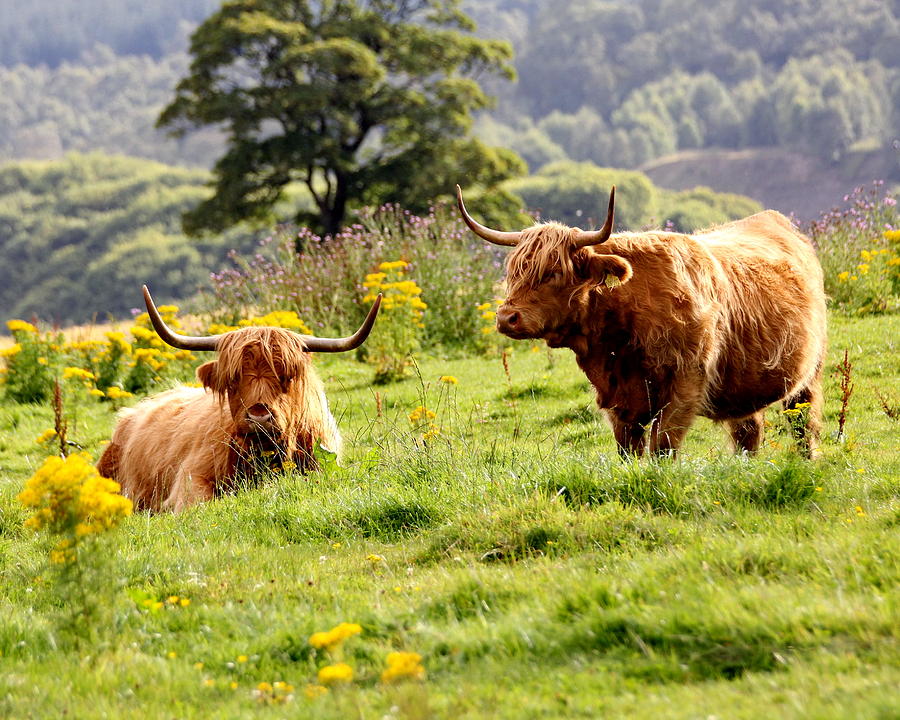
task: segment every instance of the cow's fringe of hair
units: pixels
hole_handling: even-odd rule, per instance
[[[223,394],[229,383],[235,380],[241,375],[244,351],[252,346],[260,350],[265,361],[273,373],[298,378],[302,378],[310,365],[310,359],[301,336],[287,330],[271,327],[252,327],[238,330],[225,334],[218,343],[218,385],[212,388],[217,394]]]
[[[567,284],[575,283],[575,272],[573,260],[577,230],[556,222],[546,222],[537,224],[522,231],[521,240],[507,258],[507,285],[510,293],[529,287],[535,287],[546,281],[548,274],[560,272]]]

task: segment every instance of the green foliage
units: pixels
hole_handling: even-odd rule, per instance
[[[348,354],[315,358],[346,442],[342,466],[311,474],[279,473],[181,514],[127,517],[101,552],[110,572],[62,596],[47,571],[45,543],[22,527],[27,515],[15,498],[41,461],[32,439],[51,417],[49,407],[0,404],[0,658],[0,708],[11,717],[170,716],[177,705],[179,717],[348,717],[401,717],[426,707],[472,718],[569,717],[891,717],[895,701],[898,612],[894,599],[900,578],[896,425],[878,408],[878,393],[900,393],[894,347],[900,316],[851,318],[832,314],[828,367],[850,347],[857,386],[848,430],[856,446],[830,438],[839,402],[838,382],[826,377],[826,428],[820,461],[810,462],[785,453],[782,434],[770,430],[758,457],[734,457],[725,449],[726,433],[706,420],[698,421],[676,460],[620,461],[609,428],[590,411],[591,392],[569,352],[553,350],[554,363],[520,343],[508,358],[514,387],[544,386],[542,395],[519,394],[511,406],[503,367],[496,358],[419,356],[420,380],[404,380],[382,390],[380,415],[368,380],[372,370]],[[396,687],[381,681],[389,652],[418,652],[425,677]],[[95,457],[109,436],[114,417],[100,404],[84,408],[85,446]],[[326,662],[350,665],[354,681],[314,698],[303,692]],[[96,599],[95,616],[80,616],[78,645],[59,633],[58,618],[75,610],[84,591]],[[442,433],[426,446],[407,414],[421,404],[433,408]],[[291,699],[276,700],[276,682],[292,685]],[[438,378],[450,373],[460,381],[450,392]],[[315,633],[344,637],[341,641],[311,642]],[[767,419],[780,424],[781,408],[772,408]]]
[[[0,160],[61,157],[64,153],[100,151],[110,154],[144,157],[171,164],[209,167],[222,149],[222,136],[215,130],[205,131],[180,140],[170,139],[154,127],[155,116],[171,95],[172,88],[188,66],[187,56],[182,52],[166,55],[158,60],[143,56],[116,55],[109,48],[100,46],[72,61],[53,68],[42,64],[3,67],[0,61],[0,85],[5,89],[0,104]],[[48,35],[44,26],[36,25],[43,41],[50,39],[56,48],[63,37],[74,40],[70,33]],[[8,30],[21,36],[23,28],[21,20]],[[112,198],[95,195],[101,203]],[[6,49],[0,39],[0,54]],[[0,36],[5,31],[0,20]]]
[[[869,187],[858,187],[844,198],[845,206],[822,214],[818,220],[809,223],[807,231],[816,246],[824,270],[826,291],[834,304],[845,312],[863,315],[884,313],[900,308],[900,214],[895,196],[883,188],[883,182],[877,181]]]
[[[178,169],[138,160],[96,155],[72,155],[61,161],[10,163],[0,168],[0,317],[40,317],[62,323],[85,322],[97,317],[121,317],[141,304],[140,286],[147,282],[162,300],[189,297],[208,276],[208,270],[225,257],[228,247],[242,240],[239,234],[196,242],[189,241],[179,230],[180,214],[208,194],[202,186],[208,176],[203,172]]]
[[[605,220],[610,186],[616,185],[616,228],[630,230],[667,225],[677,230],[687,232],[746,216],[762,209],[756,202],[742,196],[716,193],[704,187],[682,192],[667,191],[657,187],[641,172],[598,167],[590,163],[559,162],[548,165],[529,177],[508,181],[505,187],[523,198],[528,208],[538,211],[541,217],[581,227],[597,227]]]
[[[221,230],[241,220],[268,221],[290,182],[303,183],[316,203],[313,214],[300,209],[294,218],[333,235],[340,229],[350,208],[393,202],[418,212],[459,180],[490,187],[521,171],[521,163],[510,151],[488,148],[468,136],[472,113],[490,106],[490,99],[473,78],[482,72],[512,75],[510,47],[504,42],[478,39],[468,34],[473,24],[458,8],[458,0],[364,3],[346,0],[326,5],[300,0],[244,0],[227,3],[196,30],[191,39],[192,68],[179,84],[173,102],[162,112],[158,123],[180,136],[195,126],[223,125],[229,132],[228,149],[215,166],[215,195],[184,216],[187,231]]]
[[[409,272],[423,292],[418,296],[427,307],[423,328],[407,327],[400,334],[413,332],[424,347],[477,345],[484,321],[477,306],[494,297],[494,286],[502,277],[502,251],[472,235],[460,220],[456,209],[441,205],[422,217],[389,206],[361,214],[358,223],[327,241],[307,230],[284,227],[262,241],[254,253],[231,255],[232,266],[212,275],[212,295],[204,301],[215,319],[231,325],[258,308],[292,310],[311,322],[314,333],[322,335],[343,335],[355,331],[371,304],[363,299],[370,291],[364,285],[366,276],[378,272],[379,264],[399,258],[410,264]],[[392,314],[386,311],[376,324],[376,329]],[[472,203],[480,204],[476,195]]]
[[[762,206],[755,201],[743,196],[729,193],[717,193],[706,187],[698,187],[691,190],[677,192],[659,189],[658,221],[665,226],[670,226],[679,232],[691,232],[745,217],[763,210]]]
[[[5,397],[19,403],[31,403],[42,402],[48,399],[52,393],[54,377],[54,369],[58,362],[60,339],[59,334],[42,333],[32,324],[14,320],[7,323],[16,344],[2,351],[6,364],[3,380]]]

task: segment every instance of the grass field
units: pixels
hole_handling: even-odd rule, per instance
[[[28,529],[16,495],[46,454],[33,439],[53,423],[49,407],[0,405],[0,717],[73,718],[351,717],[382,718],[664,717],[669,718],[900,718],[900,426],[881,406],[900,406],[900,317],[832,318],[829,369],[849,350],[855,386],[844,440],[834,438],[840,406],[837,379],[828,375],[823,457],[810,463],[794,456],[780,408],[770,410],[765,446],[757,458],[732,457],[723,431],[704,420],[697,423],[677,460],[619,461],[610,432],[594,410],[589,386],[569,353],[519,344],[509,360],[509,378],[498,358],[418,358],[419,376],[381,389],[370,386],[372,369],[347,358],[316,358],[348,448],[343,466],[304,477],[289,472],[179,515],[132,515],[104,546],[105,569],[91,581],[92,624],[69,616],[76,603],[51,582],[45,545]],[[73,411],[71,436],[96,458],[114,423],[107,406],[87,402]],[[418,652],[427,674],[423,681],[388,686],[379,679],[390,651]],[[339,658],[354,668],[354,681],[311,699],[304,692],[322,665]],[[327,657],[309,645],[309,636],[342,622],[360,623],[362,633],[345,641],[342,657]],[[423,404],[433,411],[440,434],[422,443],[424,431],[407,416]]]

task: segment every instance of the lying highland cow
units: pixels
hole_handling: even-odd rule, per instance
[[[301,471],[316,467],[314,452],[317,443],[337,454],[341,450],[341,436],[326,401],[323,385],[312,366],[309,352],[336,352],[353,350],[365,341],[373,325],[382,299],[379,295],[359,330],[351,337],[340,339],[315,338],[272,327],[249,327],[210,337],[189,337],[176,334],[164,324],[145,285],[143,293],[153,326],[165,342],[180,349],[217,351],[217,358],[200,366],[196,372],[203,388],[182,386],[146,399],[135,407],[122,412],[111,441],[98,462],[98,472],[121,483],[123,493],[133,500],[135,509],[179,511],[185,507],[234,488],[236,481],[262,455],[276,462],[293,462]]]
[[[612,235],[615,189],[611,191],[606,222],[600,230],[588,232],[549,221],[518,232],[501,232],[483,226],[468,215],[458,186],[458,207],[470,229],[488,242],[513,247],[506,264],[507,298],[497,313],[497,330],[514,339],[544,339],[550,347],[570,347],[596,391],[597,401],[611,423],[620,453],[675,452],[697,414],[725,423],[737,450],[756,451],[762,439],[764,408],[777,401],[803,408],[798,440],[807,455],[814,450],[820,429],[822,404],[821,380],[826,344],[826,313],[822,270],[809,240],[778,212],[767,211],[693,235],[658,231]]]

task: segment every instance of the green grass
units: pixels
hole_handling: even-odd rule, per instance
[[[508,381],[499,358],[419,358],[420,377],[380,388],[381,417],[369,368],[346,358],[316,358],[348,447],[343,466],[305,477],[290,473],[176,516],[133,516],[108,539],[106,584],[96,589],[105,621],[90,632],[63,625],[67,602],[52,589],[44,544],[21,524],[26,517],[14,496],[46,455],[32,440],[52,423],[48,407],[0,406],[0,717],[322,717],[326,718],[715,717],[732,718],[897,717],[900,679],[900,532],[900,427],[882,411],[879,396],[900,399],[900,317],[896,316],[854,320],[832,317],[830,363],[850,350],[855,387],[844,441],[833,438],[839,406],[837,380],[828,376],[823,457],[810,463],[794,456],[783,418],[772,408],[764,447],[757,458],[733,457],[722,429],[698,420],[677,460],[619,461],[610,432],[592,409],[591,391],[568,352],[516,348]],[[364,633],[345,642],[344,658],[357,672],[352,686],[311,701],[301,691],[325,661],[308,643],[309,635],[343,621],[359,622]],[[384,688],[378,678],[391,649],[421,652],[428,676],[423,684]],[[96,457],[113,425],[113,414],[102,405],[80,407],[72,436]],[[425,446],[406,416],[421,403],[435,411],[443,433]],[[296,697],[286,705],[264,705],[251,694],[259,682],[293,683]],[[190,606],[150,612],[141,598],[190,597]],[[456,375],[459,386],[442,385],[440,375]]]

